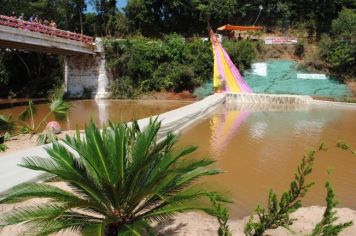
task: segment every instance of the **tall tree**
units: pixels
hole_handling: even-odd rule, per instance
[[[97,16],[98,33],[101,35],[112,35],[113,33],[113,29],[115,24],[116,12],[117,14],[118,10],[116,7],[117,0],[91,0],[92,7],[93,5],[96,10]]]

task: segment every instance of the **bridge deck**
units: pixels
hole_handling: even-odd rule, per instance
[[[4,20],[4,16],[0,16],[0,47],[5,48],[10,48],[23,50],[66,55],[91,54],[95,54],[95,46],[93,43],[93,38],[86,36],[45,26],[28,22],[13,19],[11,20]]]

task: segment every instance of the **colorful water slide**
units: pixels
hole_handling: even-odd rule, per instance
[[[247,85],[239,71],[235,65],[234,65],[229,56],[218,40],[214,32],[212,30],[210,33],[214,56],[214,65],[213,84],[216,92],[227,92],[248,93],[252,93],[252,89]]]

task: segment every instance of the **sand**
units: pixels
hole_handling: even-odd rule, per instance
[[[157,224],[155,226],[159,233],[159,235],[166,236],[170,235],[177,236],[216,236],[217,234],[218,224],[215,218],[201,213],[191,212],[193,213],[182,214],[177,216],[173,219],[163,223]],[[320,220],[325,209],[325,207],[317,206],[312,206],[299,209],[296,213],[292,214],[292,216],[298,219],[290,228],[295,232],[295,235],[283,228],[267,231],[265,235],[275,236],[296,235],[306,235],[310,234],[314,227]],[[341,218],[336,222],[343,223],[349,221],[356,222],[356,211],[346,208],[336,208],[337,216]],[[245,218],[232,220],[229,223],[231,229],[234,236],[244,235],[243,230],[244,226],[248,219],[246,216]],[[21,233],[25,228],[22,226],[11,226],[13,227],[8,227],[0,231],[0,236],[5,236],[12,235],[10,236],[22,235]],[[356,235],[356,225],[352,225],[338,235],[342,236]],[[55,235],[62,236],[79,236],[81,233],[67,232],[63,232]],[[4,206],[0,206],[0,212],[7,211],[15,206]],[[20,205],[26,205],[32,203],[39,203],[42,201],[36,200],[30,200]]]
[[[10,140],[5,142],[5,145],[9,148],[4,152],[0,152],[0,157],[3,156],[7,155],[7,154],[16,152],[27,148],[31,148],[37,146],[37,142],[38,134],[33,135],[27,134],[21,134],[11,138]],[[60,139],[64,138],[67,134],[72,136],[75,134],[75,130],[67,130],[69,131],[64,131],[59,134],[58,135],[59,140]]]

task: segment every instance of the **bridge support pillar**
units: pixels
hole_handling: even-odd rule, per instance
[[[88,97],[92,98],[93,97],[100,99],[109,97],[109,93],[107,92],[107,88],[109,81],[109,77],[105,67],[106,62],[105,57],[104,51],[101,40],[97,38],[96,42],[96,55],[81,55],[65,56],[65,80],[67,92],[69,96],[73,98]]]

